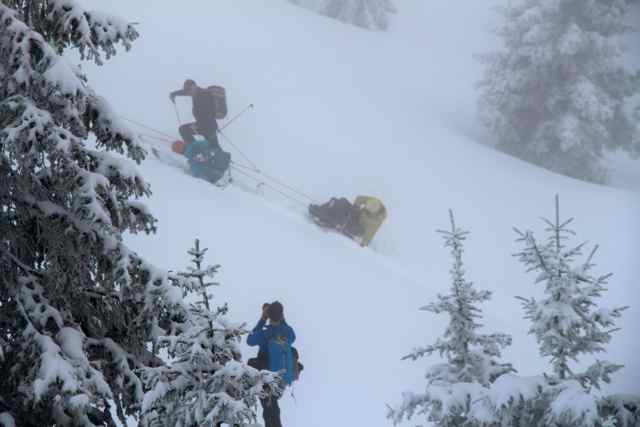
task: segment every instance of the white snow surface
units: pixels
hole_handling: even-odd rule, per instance
[[[539,356],[534,338],[526,335],[529,325],[515,296],[540,296],[542,291],[511,254],[517,250],[512,226],[543,231],[539,217],[553,215],[553,194],[560,193],[563,216],[576,216],[577,243],[587,239],[602,246],[596,259],[600,273],[615,272],[602,304],[606,306],[630,305],[604,359],[625,364],[609,391],[623,393],[640,393],[640,342],[636,328],[640,321],[640,239],[640,195],[631,191],[589,184],[562,177],[496,152],[480,143],[491,142],[477,121],[475,84],[482,72],[472,54],[489,51],[497,41],[488,31],[497,19],[487,2],[475,2],[454,8],[447,0],[403,0],[390,32],[378,33],[357,29],[298,8],[284,0],[260,1],[238,0],[155,2],[151,8],[146,2],[84,0],[137,23],[142,35],[130,53],[121,53],[101,68],[86,63],[82,66],[96,92],[106,97],[119,113],[177,137],[176,115],[167,95],[189,77],[203,85],[218,84],[226,86],[231,116],[251,102],[256,107],[227,129],[227,135],[263,169],[323,201],[332,196],[374,195],[384,200],[390,215],[368,250],[336,234],[324,232],[305,219],[304,208],[272,195],[266,198],[232,185],[223,191],[150,157],[139,169],[152,188],[153,196],[146,202],[159,221],[155,236],[127,236],[128,244],[155,265],[179,271],[188,265],[187,251],[197,237],[208,248],[208,263],[223,265],[215,293],[219,303],[230,302],[231,319],[254,325],[264,301],[282,300],[288,321],[295,328],[304,369],[293,399],[288,393],[282,402],[283,422],[289,426],[387,426],[386,405],[400,403],[402,391],[423,391],[425,368],[439,361],[436,356],[415,363],[400,361],[412,348],[440,336],[447,319],[417,310],[449,287],[449,255],[434,230],[448,227],[447,208],[453,208],[459,225],[471,231],[464,257],[468,278],[495,295],[484,305],[486,332],[500,330],[513,336],[515,344],[504,353],[521,375],[539,375],[551,366]],[[182,120],[191,119],[188,101],[177,98]],[[223,142],[239,163],[242,158]],[[245,358],[253,356],[255,349],[246,349]]]

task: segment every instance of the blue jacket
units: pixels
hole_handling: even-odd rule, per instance
[[[191,143],[185,144],[183,155],[188,159],[191,172],[193,176],[215,183],[224,175],[229,166],[231,156],[227,152],[220,150],[215,154],[211,144],[205,140],[198,139]]]
[[[261,319],[247,338],[247,344],[250,346],[259,346],[259,351],[267,355],[267,370],[274,372],[282,372],[284,381],[288,386],[293,382],[293,359],[291,347],[296,338],[294,330],[283,320],[279,325],[266,325],[265,321]]]
[[[185,144],[183,155],[188,159],[191,171],[194,176],[200,178],[205,178],[206,172],[211,166],[210,156],[211,158],[209,143],[205,140],[195,140],[194,142]]]

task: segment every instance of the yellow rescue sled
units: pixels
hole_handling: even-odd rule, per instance
[[[313,204],[309,206],[309,213],[314,222],[323,228],[335,230],[345,235],[358,242],[361,246],[365,247],[369,245],[372,240],[387,216],[387,210],[383,203],[377,198],[369,196],[358,196],[353,203],[349,202],[346,198],[333,198],[328,202],[321,205],[317,205]]]

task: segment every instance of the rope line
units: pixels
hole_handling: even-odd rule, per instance
[[[243,165],[237,163],[232,161],[232,162],[236,167],[244,169],[248,171],[254,172],[266,179],[272,181],[272,183],[290,191],[312,202],[312,203],[316,203],[315,199],[308,195],[302,192],[274,177],[269,175],[262,171],[258,169],[256,169]]]
[[[240,156],[249,164],[246,165],[232,161],[230,166],[237,172],[254,180],[259,182],[259,185],[263,185],[268,187],[287,198],[300,204],[306,206],[308,202],[304,202],[300,199],[305,199],[313,203],[317,203],[314,198],[279,179],[263,171],[221,130],[228,125],[232,123],[233,119],[217,131],[228,144],[240,154]],[[159,130],[134,120],[121,116],[121,118],[140,127],[156,133],[160,136],[150,134],[140,133],[139,137],[153,143],[151,140],[159,141],[165,144],[172,144],[175,138]],[[179,112],[176,105],[174,104],[178,121],[180,124],[180,119]],[[286,194],[286,190],[300,197],[298,198],[290,194]],[[243,112],[250,108],[254,107],[251,103]],[[260,179],[251,174],[254,173],[261,177]],[[270,183],[264,181],[271,181]]]
[[[173,103],[179,127],[182,126],[182,122],[177,105],[174,101]]]
[[[317,204],[316,200],[310,196],[299,190],[298,190],[291,186],[276,178],[261,171],[261,175],[266,178],[277,184],[310,201]]]
[[[245,166],[236,164],[240,167],[245,167],[243,168],[249,169],[261,175],[265,178],[294,193],[312,202],[313,203],[317,203],[314,198],[295,188],[285,183],[281,180],[270,175],[258,168],[256,164],[248,158],[248,156],[234,144],[228,136],[220,130],[218,130],[219,134],[222,135],[226,142],[232,146],[250,165],[250,167]]]
[[[245,169],[254,172],[256,172],[256,170],[251,167],[237,162],[232,160],[232,161],[229,162],[242,169]]]
[[[170,141],[174,141],[175,137],[163,132],[146,125],[131,119],[127,118],[123,116],[120,116],[122,119],[136,125],[148,130],[152,131],[164,137],[169,138]]]
[[[237,173],[258,182],[258,187],[264,186],[269,188],[274,191],[286,198],[302,206],[306,207],[307,203],[277,188],[273,185],[266,182],[257,177],[252,175],[246,171],[236,167],[234,164],[230,167]]]
[[[153,140],[157,141],[161,141],[161,142],[170,144],[174,141],[169,140],[165,138],[159,137],[149,134],[148,134],[141,133],[137,135],[142,139]]]
[[[254,170],[258,172],[260,170],[259,169],[255,163],[249,159],[249,157],[233,143],[229,137],[219,129],[218,128],[218,133],[222,136],[224,140],[234,148],[244,159],[244,160],[248,162]]]

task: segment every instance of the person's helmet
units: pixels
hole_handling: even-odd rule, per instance
[[[186,79],[183,85],[183,89],[186,90],[188,90],[198,85],[196,83],[194,80],[190,79]]]
[[[382,203],[378,200],[374,198],[371,198],[366,201],[364,205],[364,209],[369,213],[371,214],[375,214],[379,213],[382,209],[383,208]]]
[[[173,151],[179,154],[181,154],[184,152],[185,144],[183,141],[179,140],[173,142],[171,147]]]

